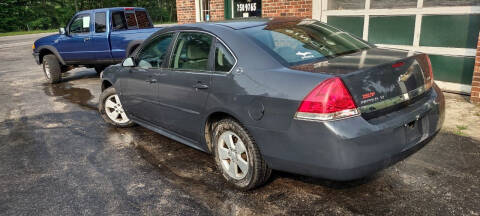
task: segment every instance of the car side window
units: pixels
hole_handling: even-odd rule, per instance
[[[229,72],[235,64],[235,60],[233,56],[229,50],[222,44],[217,42],[215,52],[215,61],[214,59],[215,65],[215,71],[218,72]]]
[[[113,29],[116,30],[126,30],[127,28],[124,12],[122,11],[117,11],[112,13],[112,21]]]
[[[69,27],[69,33],[72,34],[82,34],[89,33],[90,31],[90,15],[86,14],[82,14],[84,15],[79,15],[76,17],[74,19],[71,23]]]
[[[168,51],[169,46],[173,38],[173,33],[167,33],[156,38],[148,43],[139,53],[137,57],[138,66],[145,69],[154,68],[159,68],[161,67],[166,56]]]
[[[204,33],[192,32],[183,32],[179,34],[172,56],[170,64],[170,68],[174,69],[185,70],[191,70],[204,71],[208,70],[208,62],[212,40],[212,36]]]
[[[106,32],[106,13],[104,12],[97,12],[99,13],[95,13],[95,32],[98,33],[102,33]]]

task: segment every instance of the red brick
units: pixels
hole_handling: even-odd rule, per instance
[[[472,91],[479,92],[480,92],[480,87],[472,86],[472,87],[471,91],[474,92]]]
[[[476,104],[480,103],[480,98],[472,97],[470,98],[472,103],[476,103]]]
[[[472,86],[479,87],[480,87],[480,81],[472,81]]]

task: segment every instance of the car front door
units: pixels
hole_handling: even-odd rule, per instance
[[[205,106],[209,91],[212,71],[210,60],[212,60],[211,53],[213,36],[200,32],[180,32],[177,37],[174,48],[172,50],[168,67],[164,70],[166,78],[159,83],[159,92],[158,96],[159,100],[166,108],[162,123],[165,128],[181,136],[189,139],[195,142],[199,142],[202,139],[201,132],[204,125],[201,118],[205,111]]]
[[[91,25],[92,26],[91,18],[91,14],[85,13],[87,14],[79,14],[74,17],[70,23],[67,28],[66,36],[61,42],[59,51],[61,55],[66,62],[77,63],[84,63],[84,61],[88,59],[92,59],[92,55],[88,52],[93,48],[91,41],[92,37]]]
[[[155,124],[159,124],[162,120],[162,110],[164,107],[159,104],[157,96],[158,90],[158,84],[165,77],[162,68],[168,52],[170,45],[175,33],[167,33],[158,36],[151,40],[147,41],[138,53],[135,59],[137,63],[136,66],[131,68],[129,73],[125,78],[125,82],[122,83],[122,100],[127,111],[131,115],[142,120]]]

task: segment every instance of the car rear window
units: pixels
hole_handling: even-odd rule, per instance
[[[272,20],[267,25],[248,28],[241,30],[245,33],[274,56],[288,65],[295,65],[318,61],[338,56],[357,52],[361,50],[367,49],[373,46],[353,36],[349,33],[342,31],[315,20],[289,21],[278,21]]]

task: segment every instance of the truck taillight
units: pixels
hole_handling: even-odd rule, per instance
[[[313,89],[304,99],[301,103],[295,115],[295,119],[308,120],[329,121],[347,118],[360,115],[360,113],[353,100],[351,95],[341,79],[338,76],[333,78],[330,78],[322,82]]]

